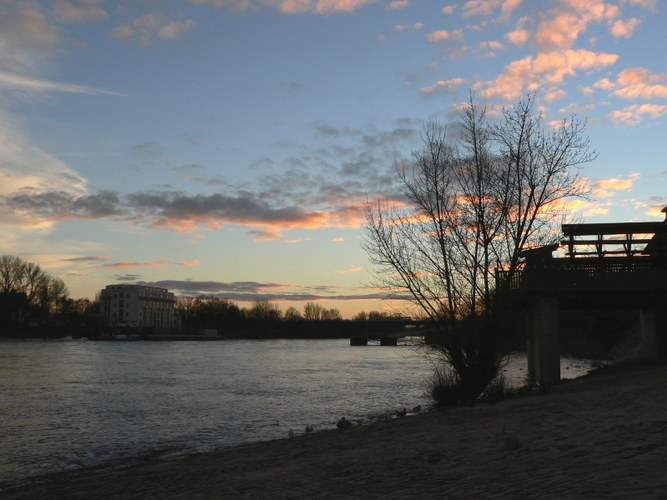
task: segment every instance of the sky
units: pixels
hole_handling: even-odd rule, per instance
[[[583,222],[664,220],[660,211],[667,203],[667,59],[664,52],[667,3],[656,0],[161,0],[0,0],[0,254],[14,254],[64,280],[72,298],[91,298],[108,284],[125,283],[167,287],[178,296],[205,295],[232,299],[244,308],[257,298],[272,300],[284,310],[313,300],[350,318],[361,310],[393,310],[381,291],[368,287],[374,270],[361,246],[367,201],[396,195],[396,166],[418,148],[426,122],[452,123],[471,92],[492,114],[534,91],[547,126],[573,114],[588,123],[586,131],[599,157],[581,170],[592,196],[570,206]]]

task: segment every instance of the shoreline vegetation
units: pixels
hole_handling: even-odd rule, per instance
[[[428,411],[418,415],[339,430],[326,430],[273,441],[261,442],[177,457],[157,459],[123,467],[66,472],[24,485],[0,490],[0,499],[39,498],[473,498],[658,498],[665,493],[664,462],[667,452],[667,365],[664,361],[634,360],[598,369],[583,377],[554,385],[549,392],[512,397],[494,405],[483,403],[470,407]]]

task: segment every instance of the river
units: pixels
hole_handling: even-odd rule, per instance
[[[235,340],[200,342],[98,342],[82,340],[4,340],[0,342],[0,439],[3,449],[0,459],[0,488],[63,470],[131,463],[154,457],[202,451],[253,441],[275,439],[303,433],[308,425],[317,430],[333,428],[341,417],[360,422],[387,417],[404,408],[427,408],[431,403],[426,393],[433,366],[421,350],[411,346],[385,347],[376,346],[350,347],[348,340]],[[514,354],[505,370],[506,379],[518,386],[525,378],[525,356]],[[562,376],[572,378],[586,373],[592,364],[585,360],[562,358]]]

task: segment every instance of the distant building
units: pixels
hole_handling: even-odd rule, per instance
[[[175,302],[174,294],[163,288],[135,285],[121,284],[123,285],[109,285],[101,291],[101,312],[106,326],[113,327],[176,327],[174,306]]]

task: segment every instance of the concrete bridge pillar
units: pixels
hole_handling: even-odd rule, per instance
[[[656,308],[642,308],[640,312],[641,351],[644,357],[655,358],[665,355],[665,339],[667,323],[665,320],[665,312]]]
[[[528,368],[529,372],[539,384],[550,385],[560,381],[560,352],[558,342],[558,332],[559,328],[558,315],[558,300],[553,298],[542,298],[530,308],[527,315],[528,361]]]

